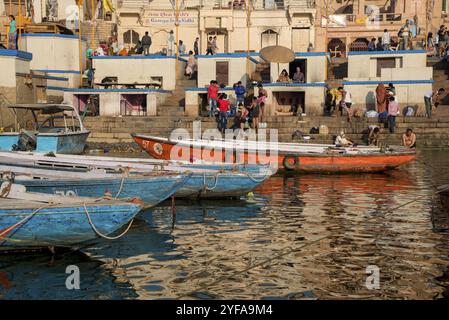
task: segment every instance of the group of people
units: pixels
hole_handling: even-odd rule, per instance
[[[449,60],[449,31],[445,25],[441,25],[436,34],[434,38],[433,32],[429,32],[427,36],[427,49],[430,51],[434,51],[435,56],[442,58],[445,62]]]
[[[300,67],[296,67],[296,70],[291,79],[286,69],[283,69],[280,74],[277,80],[278,83],[293,83],[291,82],[300,83],[304,83],[305,81],[305,76]]]
[[[396,126],[396,117],[400,114],[400,110],[398,101],[396,95],[396,90],[393,84],[391,82],[386,88],[383,83],[379,83],[376,89],[376,102],[377,110],[379,121],[383,122],[387,121],[388,123],[389,132],[394,134]]]
[[[135,45],[129,49],[123,44],[119,45],[116,36],[110,38],[107,44],[105,42],[100,44],[98,48],[93,51],[93,55],[100,56],[106,56],[104,55],[114,56],[145,55],[146,56],[150,55],[150,51],[153,41],[148,31],[147,30],[141,39],[138,39]],[[167,38],[167,46],[159,52],[153,52],[156,54],[171,56],[175,54],[177,49],[179,55],[183,55],[187,53],[186,45],[183,40],[179,40],[177,44],[175,44],[175,38],[173,30],[170,30]],[[191,51],[195,56],[199,54],[199,38],[197,37],[193,45],[193,50],[189,51],[189,55]]]
[[[327,85],[325,100],[325,113],[328,115],[332,115],[334,114],[342,116],[346,113],[348,121],[351,122],[352,116],[352,94],[346,89],[342,87],[335,88],[331,88]]]
[[[417,139],[416,135],[411,128],[407,128],[405,132],[402,136],[402,145],[408,148],[416,148],[416,139]],[[370,126],[368,136],[368,144],[372,146],[379,146],[380,140],[380,130],[379,126],[373,125],[374,126]]]
[[[267,96],[267,91],[264,89],[262,84],[258,84],[258,95],[252,97],[249,102],[246,98],[247,92],[241,81],[237,82],[233,86],[235,97],[235,104],[231,104],[226,93],[220,92],[220,87],[216,80],[212,80],[208,88],[207,93],[209,112],[209,117],[216,117],[219,131],[224,133],[226,129],[241,130],[253,129],[257,132],[264,113],[264,108]],[[233,117],[232,125],[228,128],[228,119]]]
[[[211,37],[213,36],[209,36],[207,43],[206,54],[207,55],[215,55],[218,51],[219,47],[218,49],[217,40],[217,36]]]

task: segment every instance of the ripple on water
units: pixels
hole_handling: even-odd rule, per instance
[[[431,299],[440,295],[446,288],[436,279],[449,265],[447,232],[437,232],[447,226],[447,216],[441,215],[436,219],[439,201],[431,196],[435,185],[448,183],[449,176],[440,174],[449,170],[449,152],[430,152],[419,155],[433,167],[417,162],[388,174],[344,175],[309,175],[271,178],[256,190],[254,199],[250,201],[177,201],[175,217],[168,202],[141,214],[127,236],[115,242],[100,241],[84,251],[90,258],[71,255],[56,263],[59,269],[48,268],[41,258],[11,259],[5,264],[0,259],[0,271],[5,269],[15,282],[14,289],[2,297],[9,298],[41,297],[46,298],[74,298],[93,297],[102,299],[127,298],[162,299],[355,299]],[[40,287],[61,288],[65,275],[62,265],[68,263],[85,265],[84,291],[77,296],[66,293],[61,295],[50,289],[45,290]],[[366,267],[376,265],[380,271],[380,287],[377,291],[366,288]]]

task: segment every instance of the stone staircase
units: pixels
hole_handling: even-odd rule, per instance
[[[192,135],[194,117],[165,116],[156,117],[89,117],[85,118],[85,126],[92,131],[88,140],[89,148],[94,149],[113,149],[117,151],[140,151],[139,147],[132,142],[131,132],[167,137],[175,128],[184,128]],[[360,144],[366,143],[368,125],[378,124],[376,119],[355,119],[349,124],[345,118],[333,117],[306,117],[302,118],[272,116],[263,120],[267,123],[267,138],[273,129],[277,130],[279,142],[304,142],[296,138],[292,139],[292,134],[295,130],[299,130],[311,136],[310,143],[333,143],[335,137],[341,130],[345,131],[346,135],[354,141]],[[441,117],[437,116],[431,119],[420,117],[397,118],[397,128],[395,134],[390,134],[386,128],[381,128],[381,143],[385,145],[400,145],[403,133],[406,128],[412,128],[417,135],[419,148],[431,147],[436,148],[449,148],[449,116]],[[217,125],[214,119],[203,118],[201,124],[201,130],[214,129]],[[326,124],[330,133],[326,135],[316,134],[309,134],[311,128]]]
[[[441,98],[439,107],[435,111],[436,114],[440,116],[449,116],[449,63],[440,61],[432,60],[428,60],[428,66],[433,68],[433,79],[434,81],[433,86],[433,90],[437,90],[439,88],[446,88],[446,94]]]
[[[368,129],[369,125],[379,125],[382,133],[382,140],[384,144],[392,144],[399,145],[402,141],[402,135],[407,128],[412,128],[417,135],[420,147],[438,147],[445,148],[449,147],[449,116],[445,117],[437,117],[430,119],[419,117],[401,118],[397,119],[397,124],[396,133],[390,134],[387,129],[377,123],[377,119],[355,119],[349,124],[345,118],[333,117],[315,117],[311,118],[281,117],[267,117],[263,121],[267,123],[267,134],[273,129],[277,130],[278,134],[278,138],[280,142],[303,142],[296,138],[292,139],[292,134],[295,130],[299,130],[312,137],[309,143],[333,143],[335,136],[344,130],[347,136],[357,143],[362,144],[366,143]],[[308,134],[313,127],[319,128],[320,125],[326,125],[329,130],[329,134],[325,135],[317,134]],[[202,131],[210,129],[216,128],[216,122],[212,119],[203,119],[201,126]],[[193,123],[184,122],[177,125],[186,129],[192,134]]]
[[[270,78],[270,63],[265,62],[261,62],[256,65],[256,70],[251,75],[251,80],[259,82],[265,80],[269,80]]]
[[[176,87],[174,91],[172,91],[171,95],[167,97],[163,105],[162,106],[158,106],[157,111],[157,116],[172,116],[180,118],[184,118],[185,98],[185,89],[187,88],[196,87],[196,80],[178,79],[176,83]]]

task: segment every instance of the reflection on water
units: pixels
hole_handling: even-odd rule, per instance
[[[119,298],[160,299],[164,298],[219,299],[308,299],[351,298],[370,299],[387,298],[430,299],[439,297],[448,285],[438,278],[449,266],[448,219],[442,212],[437,198],[433,196],[434,186],[449,182],[449,152],[425,152],[419,158],[430,163],[416,162],[389,174],[324,176],[310,175],[272,178],[256,191],[254,197],[239,201],[177,202],[175,213],[168,202],[141,215],[127,236],[117,241],[99,241],[83,251],[87,255],[70,253],[55,259],[50,266],[48,256],[21,258],[0,256],[0,272],[6,271],[13,283],[8,290],[4,290],[0,281],[0,298]],[[64,288],[66,264],[77,264],[81,270],[81,291],[69,292]],[[365,285],[366,268],[371,265],[380,267],[380,289],[368,290]]]

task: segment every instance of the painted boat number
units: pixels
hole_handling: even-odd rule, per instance
[[[76,197],[77,195],[77,193],[75,191],[71,190],[63,191],[65,190],[56,190],[55,193],[56,195],[60,195],[66,197]]]

